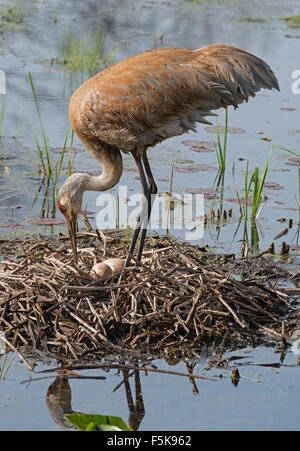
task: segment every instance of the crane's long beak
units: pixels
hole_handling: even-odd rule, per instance
[[[77,219],[77,215],[73,215],[70,217],[66,217],[66,221],[70,239],[72,249],[74,258],[76,264],[78,263],[77,244],[76,237]]]

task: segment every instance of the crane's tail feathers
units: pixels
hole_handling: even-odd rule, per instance
[[[199,62],[208,64],[210,66],[209,75],[207,79],[211,89],[211,93],[215,93],[215,103],[218,109],[221,106],[225,107],[231,105],[236,107],[241,103],[248,100],[249,97],[254,97],[256,93],[263,88],[280,90],[278,80],[269,65],[261,59],[239,48],[225,44],[216,44],[197,50],[200,57]],[[209,105],[211,109],[217,108]]]

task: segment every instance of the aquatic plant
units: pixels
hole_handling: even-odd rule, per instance
[[[262,210],[264,204],[263,203],[260,209],[259,209],[262,198],[262,192],[265,182],[266,177],[271,156],[272,151],[271,151],[267,161],[265,167],[260,169],[260,175],[259,173],[259,169],[257,166],[254,170],[251,179],[253,187],[253,195],[252,206],[251,219],[255,220],[256,219],[257,219],[259,215]]]
[[[10,344],[13,351],[12,355],[9,360],[8,358],[9,352],[8,352],[6,357],[2,357],[1,360],[3,361],[2,366],[0,363],[0,380],[5,380],[6,376],[11,365],[17,353],[17,349],[14,347],[14,343],[15,343],[17,337],[18,331],[16,331],[12,339]],[[1,336],[0,339],[1,341]]]
[[[28,12],[27,8],[24,8],[23,3],[25,3],[20,0],[5,0],[0,7],[0,26],[4,26],[6,25],[12,28],[19,24],[21,24],[26,16],[27,16]]]
[[[217,123],[216,127],[217,129],[217,137],[218,145],[216,149],[216,153],[218,161],[219,166],[219,170],[224,172],[225,171],[226,163],[226,155],[227,145],[228,125],[228,108],[226,108],[225,111],[225,121],[224,134],[223,147],[221,143],[220,131]]]
[[[300,227],[300,168],[298,168],[298,224]]]
[[[281,149],[288,152],[289,153],[297,157],[298,158],[300,158],[300,154],[296,153],[297,152],[291,151],[292,150],[286,148],[282,146],[280,146],[280,150]]]
[[[292,27],[300,27],[300,14],[295,14],[297,15],[293,15],[285,17],[284,20]]]
[[[211,3],[211,0],[185,0],[186,2],[196,4]]]
[[[89,31],[86,33],[79,36],[68,29],[67,27],[63,44],[61,48],[59,57],[53,60],[54,63],[58,64],[71,71],[82,71],[87,70],[89,74],[93,74],[100,69],[114,63],[114,55],[117,49],[117,45],[108,53],[105,52],[105,34],[99,28],[93,33]]]
[[[0,114],[0,147],[2,150],[2,140],[4,136],[4,125],[5,107],[5,96],[3,96],[1,109]]]
[[[68,421],[80,431],[133,431],[130,427],[121,417],[109,415],[90,414],[80,413],[73,413],[71,414],[66,414],[65,416]]]
[[[248,22],[249,23],[264,23],[268,22],[268,19],[264,18],[248,16],[244,16],[246,17],[241,17],[241,18],[235,21],[235,22],[240,23]]]
[[[65,135],[64,142],[59,162],[55,165],[51,164],[49,140],[46,135],[43,124],[38,104],[35,90],[31,75],[29,72],[29,79],[37,114],[41,131],[43,136],[44,148],[41,147],[38,140],[36,131],[32,119],[31,124],[34,138],[43,172],[44,178],[42,185],[43,185],[45,181],[46,191],[44,201],[41,209],[46,212],[47,216],[51,210],[52,217],[55,217],[56,209],[56,199],[60,175],[65,154],[69,130],[68,127]],[[74,132],[72,130],[71,139],[71,143],[69,152],[68,169],[68,176],[71,172],[71,157],[72,153]],[[52,193],[51,197],[52,201],[52,207],[50,210],[49,193],[52,186]]]
[[[248,212],[249,194],[252,189],[252,203],[251,220],[255,221],[261,213],[264,204],[265,203],[261,204],[262,197],[262,193],[265,182],[273,147],[272,147],[267,161],[264,167],[260,169],[256,166],[249,179],[249,161],[247,160],[246,164],[246,168],[243,174],[244,184],[244,201],[241,200],[234,176],[234,164],[233,167],[232,174],[240,210],[241,217],[244,217],[246,223],[248,216]]]

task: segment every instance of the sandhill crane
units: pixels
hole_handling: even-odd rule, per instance
[[[96,177],[85,174],[72,174],[58,192],[58,207],[65,217],[70,237],[74,258],[77,264],[76,229],[77,217],[81,209],[83,193],[88,190],[97,191],[104,191],[113,187],[118,183],[123,171],[121,152],[131,153],[137,166],[145,201],[141,208],[146,213],[147,223],[151,213],[151,197],[157,193],[157,189],[147,156],[147,149],[166,139],[195,129],[195,122],[210,124],[206,117],[216,115],[211,111],[232,105],[236,107],[262,88],[279,90],[278,80],[267,63],[255,56],[239,48],[225,44],[215,44],[196,50],[177,48],[164,48],[148,51],[131,57],[105,69],[82,84],[71,97],[69,108],[69,116],[72,127],[79,138],[102,167],[102,174]],[[125,263],[126,268],[134,251],[139,234],[141,234],[137,257],[137,261],[141,259],[147,224],[138,221]]]

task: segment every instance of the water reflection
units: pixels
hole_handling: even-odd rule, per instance
[[[56,372],[59,374],[47,389],[46,403],[51,416],[54,422],[62,428],[69,428],[70,424],[65,420],[65,414],[78,413],[84,413],[73,410],[72,403],[72,390],[68,379],[87,380],[102,380],[107,379],[111,382],[118,376],[123,378],[113,388],[109,397],[114,397],[116,393],[122,391],[123,395],[118,394],[121,403],[118,407],[119,411],[124,411],[124,405],[128,413],[128,424],[134,430],[139,430],[146,413],[144,401],[144,395],[142,386],[141,375],[147,376],[147,385],[149,385],[149,378],[152,380],[153,373],[159,374],[163,377],[169,379],[178,377],[190,383],[192,396],[199,396],[199,391],[197,382],[216,382],[216,379],[207,376],[199,374],[208,358],[213,353],[204,346],[199,354],[193,351],[194,357],[190,358],[184,357],[186,372],[177,371],[169,366],[165,369],[160,369],[152,363],[152,359],[142,360],[139,362],[136,358],[128,360],[128,363],[121,363],[116,360],[115,362],[105,363],[105,361],[94,364],[78,364],[63,366],[51,369],[40,371],[38,374]],[[220,352],[216,353],[212,360],[212,366],[220,365],[222,361],[224,366],[230,362],[224,359],[224,353]],[[179,352],[175,355],[170,352],[168,363],[174,365],[180,355],[185,355]],[[118,411],[111,412],[109,409],[109,412],[96,412],[100,415],[109,415],[120,416]],[[31,379],[22,383],[38,381],[45,377],[39,377],[36,379]],[[82,371],[92,371],[94,375],[90,375],[82,374]],[[105,374],[105,376],[95,374],[95,371],[103,371],[99,374]],[[117,373],[113,375],[111,371],[117,368]],[[107,389],[101,382],[101,390]],[[97,389],[93,388],[93,392],[99,392]],[[163,366],[161,360],[159,366]],[[93,406],[90,406],[91,410],[94,410]],[[46,379],[50,376],[45,376]]]
[[[67,376],[57,376],[54,381],[49,387],[47,391],[46,402],[49,412],[54,422],[63,429],[74,427],[66,420],[65,415],[75,413],[81,413],[83,412],[74,411],[71,404],[72,396],[71,387]],[[125,391],[125,396],[129,413],[128,423],[132,430],[138,430],[145,415],[145,410],[139,370],[130,372],[126,369],[121,370],[124,379],[115,387],[114,392],[120,388],[123,384]],[[133,396],[130,381],[131,376],[133,378],[134,394]],[[105,412],[100,413],[105,415]]]
[[[233,393],[228,384],[250,399],[256,392],[261,390],[266,391],[271,379],[275,378],[274,383],[277,387],[276,376],[281,368],[282,378],[284,370],[299,371],[299,352],[293,354],[290,350],[287,342],[278,343],[272,354],[267,352],[267,348],[255,350],[247,348],[227,351],[217,348],[213,350],[203,347],[200,355],[195,359],[189,359],[185,361],[186,372],[179,372],[175,369],[159,370],[156,365],[137,363],[136,359],[128,361],[128,365],[118,363],[86,365],[75,364],[43,371],[39,373],[57,372],[58,374],[47,390],[46,403],[52,420],[62,429],[73,428],[65,418],[65,414],[81,413],[123,417],[133,430],[144,430],[143,421],[147,415],[145,399],[149,402],[148,411],[149,417],[158,415],[165,430],[170,428],[172,420],[185,423],[180,408],[177,415],[174,411],[169,411],[169,418],[163,420],[153,401],[153,387],[159,384],[158,394],[154,395],[158,405],[170,402],[174,408],[181,401],[180,394],[170,401],[167,387],[176,389],[178,379],[183,382],[180,389],[185,393],[183,410],[190,406],[198,406],[197,415],[201,418],[211,402],[209,409],[216,412],[220,409],[223,417],[226,406],[210,397],[216,391],[220,395],[229,390],[231,398]],[[81,384],[77,384],[75,389],[71,389],[70,379],[82,380],[83,385],[85,379],[94,380],[93,385],[89,384],[90,390],[94,394],[87,404],[87,411],[81,412],[74,410],[72,404],[72,395],[76,391],[76,398],[82,399],[80,392]],[[95,411],[95,405],[98,401],[97,395],[102,392],[101,401],[104,411]],[[113,389],[108,393],[107,384],[96,380],[107,379]],[[161,378],[157,378],[149,371],[150,367],[155,372],[161,372]],[[227,398],[228,410],[237,401]],[[161,391],[162,378],[166,378],[166,389]],[[213,371],[214,379],[206,378],[209,369]],[[203,371],[206,376],[198,384],[197,379]],[[92,370],[94,375],[83,375],[82,371]],[[97,367],[105,377],[94,374]],[[191,391],[183,388],[187,388],[187,382],[191,384]],[[112,368],[118,368],[117,373],[111,373]],[[121,380],[114,386],[117,375]],[[34,379],[25,382],[34,383]],[[117,392],[117,408],[115,401]],[[38,377],[37,381],[44,378]],[[163,366],[161,360],[159,366]],[[211,412],[211,421],[213,417]]]
[[[75,413],[72,408],[71,403],[72,394],[70,385],[67,377],[58,376],[54,381],[49,387],[47,391],[46,399],[46,403],[51,416],[54,422],[59,426],[64,429],[68,428],[72,428],[72,426],[66,419],[64,415],[67,414]]]

